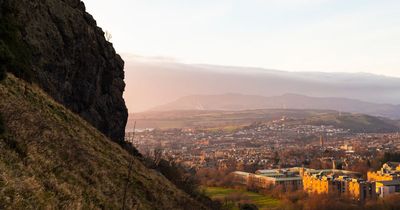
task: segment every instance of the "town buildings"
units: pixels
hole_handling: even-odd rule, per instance
[[[151,151],[161,150],[164,158],[171,159],[188,169],[195,171],[213,169],[225,172],[234,171],[235,182],[251,187],[270,189],[278,187],[288,190],[293,189],[302,189],[308,192],[333,194],[337,193],[358,200],[373,198],[376,194],[383,197],[400,191],[400,163],[390,162],[383,165],[381,170],[367,173],[367,181],[360,179],[361,175],[352,174],[345,171],[336,169],[355,170],[364,169],[371,166],[372,160],[382,157],[386,152],[400,152],[400,133],[355,133],[348,130],[327,125],[291,124],[281,120],[264,123],[256,123],[231,130],[201,128],[154,130],[150,129],[141,131],[137,130],[134,140],[130,141],[146,156],[152,155]],[[308,173],[300,173],[302,168],[295,166],[306,166],[303,171]],[[317,168],[326,170],[310,169]]]
[[[398,162],[388,162],[383,165],[380,171],[372,172],[368,172],[367,176],[369,181],[388,181],[400,179],[400,163]]]
[[[390,162],[383,164],[382,168],[378,171],[374,172],[368,172],[367,176],[369,181],[375,181],[376,183],[376,193],[381,197],[385,197],[391,194],[396,193],[400,193],[400,163],[398,162]]]
[[[349,171],[337,170],[322,170],[318,173],[314,173],[311,171],[305,171],[301,173],[302,178],[303,182],[303,187],[304,191],[311,193],[324,194],[328,194],[344,196],[357,200],[362,201],[376,197],[375,186],[375,182],[364,181],[364,180],[358,178],[354,178],[355,173]]]
[[[322,170],[295,167],[293,168],[277,169],[267,170],[259,170],[254,173],[250,173],[238,171],[233,172],[235,182],[245,185],[251,188],[260,188],[269,189],[273,187],[280,187],[286,190],[297,190],[302,189],[307,192],[321,194],[328,194],[344,196],[357,200],[362,201],[376,197],[376,187],[374,182],[365,181],[359,178],[355,178],[358,174],[354,172],[334,169]]]

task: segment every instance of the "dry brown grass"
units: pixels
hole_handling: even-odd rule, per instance
[[[8,75],[6,80],[0,82],[0,112],[4,119],[6,127],[6,132],[0,136],[0,209],[121,209],[123,189],[126,179],[129,160],[133,158],[116,144],[112,142],[82,119],[48,97],[43,91],[12,76]],[[133,184],[129,185],[127,204],[132,209],[202,209],[203,207],[174,186],[162,176],[155,172],[144,167],[139,160],[134,159],[134,172],[130,178]]]

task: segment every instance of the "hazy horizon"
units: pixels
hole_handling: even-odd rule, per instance
[[[278,96],[289,93],[297,94],[315,97],[333,97],[346,98],[381,104],[400,104],[400,78],[377,75],[370,73],[348,73],[306,72],[294,72],[247,67],[219,66],[200,64],[184,64],[168,58],[152,58],[139,56],[123,55],[126,62],[126,90],[124,96],[130,112],[141,112],[171,102],[188,95],[215,95],[229,93],[236,93],[248,95],[271,96]]]
[[[175,0],[166,2],[158,0],[145,1],[117,0],[112,2],[103,0],[85,0],[87,10],[95,16],[100,26],[105,30],[110,31],[113,36],[111,40],[119,53],[171,58],[183,63],[196,63],[229,66],[247,66],[294,71],[351,72],[364,72],[392,76],[399,76],[400,56],[400,14],[400,2],[392,0],[375,1],[315,0],[272,0],[262,1],[224,0],[216,2],[211,0],[182,2]]]

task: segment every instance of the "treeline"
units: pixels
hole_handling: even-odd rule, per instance
[[[400,196],[398,195],[389,196],[385,198],[381,198],[370,200],[363,202],[355,201],[349,198],[338,196],[335,194],[310,194],[303,192],[297,191],[299,192],[285,193],[279,194],[281,203],[278,209],[287,210],[348,210],[389,210],[400,209]]]
[[[209,197],[207,197],[201,189],[199,180],[196,178],[194,170],[187,170],[182,166],[171,159],[167,159],[162,156],[163,150],[155,150],[152,154],[148,153],[142,156],[143,161],[147,167],[156,170],[160,173],[170,181],[176,186],[188,194],[194,199],[200,202],[211,209],[221,209],[221,205],[219,202],[211,200]]]
[[[203,169],[199,169],[196,173],[196,177],[203,186],[216,187],[233,187],[235,186],[234,179],[233,175],[229,172],[232,172],[228,170],[220,170],[212,168],[201,168]]]
[[[400,153],[392,152],[394,153],[388,152],[386,153],[385,153],[382,159],[383,164],[384,163],[389,162],[400,162]]]

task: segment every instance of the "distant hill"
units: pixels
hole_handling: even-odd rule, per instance
[[[354,132],[376,133],[395,132],[400,132],[399,126],[397,121],[390,120],[385,118],[375,117],[367,115],[359,114],[347,114],[349,113],[341,114],[334,114],[330,113],[332,114],[327,114],[315,116],[310,117],[305,120],[305,123],[313,125],[332,125],[339,128],[349,129]]]
[[[157,128],[161,129],[182,128],[232,128],[250,125],[256,122],[266,122],[280,119],[284,116],[291,119],[290,123],[295,124],[324,125],[333,125],[338,128],[349,129],[354,132],[376,133],[395,132],[399,131],[400,125],[398,121],[388,119],[381,117],[376,117],[363,114],[355,114],[343,112],[339,112],[330,110],[307,110],[285,109],[259,109],[257,110],[225,111],[207,110],[191,110],[169,111],[155,111],[132,114],[130,113],[127,128],[132,129],[135,120],[137,123],[137,128]]]
[[[264,109],[306,109],[333,110],[354,113],[358,113],[389,118],[392,119],[400,119],[400,106],[398,105],[371,103],[353,99],[326,97],[312,97],[295,94],[287,94],[280,96],[267,97],[254,95],[232,94],[224,94],[222,95],[194,95],[183,97],[177,100],[167,104],[153,108],[153,111],[189,110],[241,110]]]

